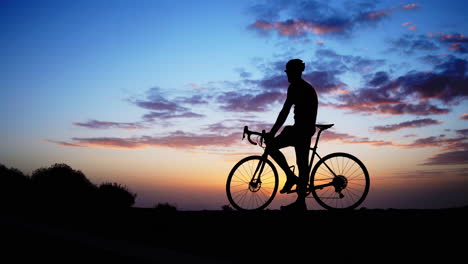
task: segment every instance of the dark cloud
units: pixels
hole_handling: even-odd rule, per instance
[[[93,129],[114,129],[112,128],[118,129],[135,130],[142,129],[146,128],[146,126],[139,122],[131,122],[127,123],[123,122],[112,122],[106,121],[90,120],[86,122],[75,122],[73,123],[74,125]]]
[[[372,75],[371,76],[367,82],[368,86],[376,87],[381,86],[387,83],[390,79],[389,75],[386,72],[380,71]]]
[[[438,106],[433,102],[443,103],[445,105],[455,105],[466,99],[468,95],[467,61],[453,57],[449,57],[446,61],[435,66],[433,71],[427,72],[410,71],[406,74],[392,80],[388,79],[388,74],[382,72],[378,72],[372,75],[367,75],[367,83],[371,88],[361,88],[351,93],[339,95],[336,99],[340,102],[327,104],[330,106],[341,109],[348,109],[356,113],[373,113],[397,115],[405,114],[418,115],[445,114],[451,111],[447,108]]]
[[[283,102],[285,99],[285,93],[279,92],[270,92],[269,91],[256,94],[248,94],[236,92],[227,92],[217,97],[217,101],[221,104],[221,109],[226,111],[237,112],[260,112],[267,111],[270,105],[276,102]]]
[[[468,113],[465,113],[463,114],[458,118],[461,120],[468,120]]]
[[[157,112],[153,111],[143,115],[143,119],[148,122],[153,121],[156,119],[165,119],[163,120],[178,118],[200,118],[205,116],[203,115],[188,111],[177,112],[163,111]]]
[[[468,43],[468,36],[466,36],[462,34],[458,33],[448,34],[446,34],[441,33],[436,36],[440,41],[451,43]],[[433,36],[435,35],[430,35]]]
[[[303,78],[311,83],[316,89],[319,94],[326,94],[337,90],[346,85],[339,80],[338,75],[342,73],[338,71],[329,70],[331,71],[314,71],[304,74]]]
[[[462,129],[460,130],[456,130],[456,133],[462,136],[467,137],[468,137],[468,129]]]
[[[448,50],[452,51],[456,53],[464,54],[468,53],[468,37],[463,34],[457,33],[447,34],[441,33],[435,34],[429,33],[428,37],[436,39],[441,43],[446,45],[448,49]]]
[[[464,136],[448,137],[444,135],[438,136],[433,136],[414,140],[412,143],[399,145],[400,147],[407,148],[416,148],[435,147],[439,147],[450,151],[464,149],[468,148],[468,137]]]
[[[451,151],[437,154],[431,157],[424,163],[421,165],[464,165],[468,164],[468,150],[460,150],[458,151]]]
[[[446,103],[455,103],[462,99],[466,99],[468,95],[468,86],[467,65],[467,61],[463,59],[452,58],[447,61],[436,66],[434,72],[410,72],[405,75],[400,77],[395,81],[402,90],[402,94],[408,94],[416,95],[421,100],[436,99]]]
[[[413,54],[419,52],[423,52],[434,51],[440,49],[440,48],[433,39],[429,38],[425,35],[406,34],[396,39],[389,40],[390,47],[389,51],[401,52],[408,55]]]
[[[401,123],[382,126],[375,126],[373,129],[378,132],[391,132],[407,128],[417,128],[432,125],[441,124],[442,122],[443,121],[438,121],[430,118],[427,118],[423,119],[419,119],[410,121],[402,122]]]
[[[169,100],[164,97],[160,89],[156,87],[157,88],[152,88],[147,91],[146,98],[142,99],[131,99],[130,102],[144,109],[151,110],[151,111],[143,116],[144,121],[149,122],[153,121],[156,119],[165,119],[163,120],[178,118],[197,118],[204,117],[204,115],[192,112],[190,109],[182,105],[183,104],[196,105],[209,103],[200,95],[196,95],[189,97],[179,97],[172,101]]]
[[[336,74],[340,74],[342,73],[352,71],[350,72],[365,73],[374,70],[381,66],[385,65],[385,60],[381,59],[371,59],[359,56],[348,55],[338,54],[334,50],[328,49],[319,49],[314,53],[317,59],[310,62],[312,68],[324,71],[332,71]]]

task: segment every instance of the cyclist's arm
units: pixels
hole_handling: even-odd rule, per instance
[[[292,106],[292,103],[289,97],[288,96],[279,114],[275,123],[270,131],[270,136],[273,137],[274,137],[286,120],[289,114],[290,110]]]

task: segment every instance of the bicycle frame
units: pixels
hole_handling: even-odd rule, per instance
[[[319,131],[316,137],[315,143],[313,148],[309,149],[313,151],[312,152],[309,163],[308,168],[308,173],[307,171],[308,177],[307,182],[309,182],[312,175],[311,174],[310,176],[313,163],[315,156],[317,156],[319,160],[322,160],[321,156],[317,153],[318,143],[321,133],[325,130],[319,129]],[[256,176],[258,175],[262,175],[262,174],[264,167],[265,162],[260,162],[257,166],[250,182],[250,186],[255,189],[258,187],[258,184],[261,184],[261,178]],[[328,186],[332,186],[333,182],[329,183],[316,186],[315,185],[315,189],[320,189]],[[338,177],[337,176],[331,168],[325,163],[324,164],[328,169],[334,176],[334,177]],[[266,150],[265,151],[262,156],[264,159],[268,159],[268,154]],[[249,137],[249,142],[253,143],[250,139]],[[264,135],[264,131],[263,130],[262,135],[263,136]]]

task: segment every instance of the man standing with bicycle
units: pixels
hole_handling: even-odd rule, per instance
[[[286,65],[286,72],[289,84],[287,93],[287,97],[275,123],[266,137],[267,148],[267,152],[286,173],[287,179],[283,188],[279,193],[285,193],[290,192],[293,186],[297,184],[297,200],[291,204],[281,207],[282,210],[291,210],[300,211],[307,210],[305,199],[307,194],[307,187],[309,171],[309,167],[308,163],[311,139],[315,132],[315,128],[318,105],[318,99],[314,87],[302,79],[302,73],[305,69],[305,65],[303,61],[299,59],[292,59]],[[299,172],[299,177],[296,177],[290,169],[285,157],[279,149],[290,146],[295,147],[296,161]],[[294,105],[294,126],[285,126],[281,133],[275,137],[276,134],[283,125],[286,120],[293,105]]]

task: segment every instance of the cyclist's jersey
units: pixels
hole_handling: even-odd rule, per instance
[[[288,89],[287,96],[287,100],[290,100],[290,103],[294,105],[294,118],[295,122],[294,126],[306,129],[309,131],[315,131],[315,127],[318,105],[318,100],[316,92],[313,86],[303,80],[295,84],[291,84]]]

